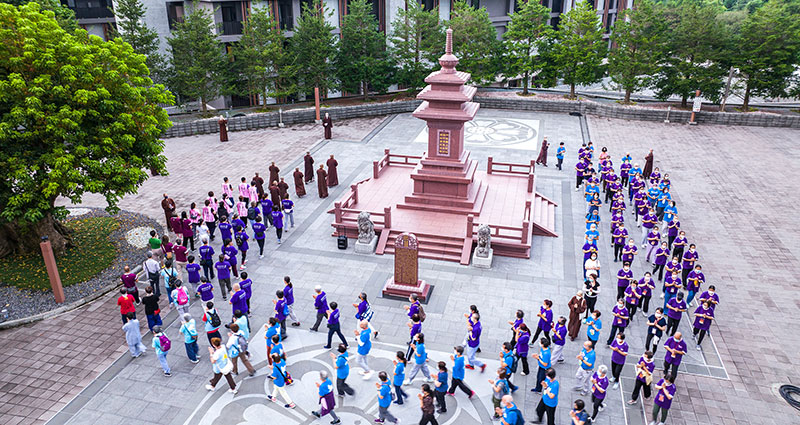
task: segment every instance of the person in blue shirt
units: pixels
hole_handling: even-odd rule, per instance
[[[562,172],[562,167],[564,156],[566,150],[564,146],[564,142],[560,142],[559,146],[556,152],[557,164],[557,169]]]
[[[425,338],[423,333],[419,333],[414,336],[414,364],[411,373],[406,382],[405,385],[410,385],[418,373],[421,371],[426,379],[430,382],[432,379],[427,364],[428,358],[424,343]]]
[[[509,342],[504,342],[502,346],[502,350],[500,354],[500,358],[508,376],[508,382],[512,393],[516,391],[519,388],[511,382],[511,376],[515,373],[516,369],[516,359],[513,352],[513,345]]]
[[[558,402],[559,387],[559,383],[556,379],[556,374],[555,369],[551,368],[546,371],[546,378],[543,382],[542,385],[544,389],[539,403],[536,408],[537,420],[531,421],[534,423],[541,423],[545,413],[547,414],[547,425],[555,425],[555,415]]]
[[[336,302],[332,302],[329,304],[330,310],[326,313],[328,313],[328,319],[327,323],[328,329],[328,333],[327,344],[322,348],[330,349],[333,335],[337,334],[344,345],[347,346],[347,342],[341,331],[340,317],[340,313]]]
[[[593,348],[595,346],[599,338],[600,332],[602,329],[602,321],[600,320],[601,312],[598,310],[593,311],[591,316],[584,319],[583,323],[587,325],[587,335],[588,341]]]
[[[273,390],[272,394],[267,394],[267,399],[273,402],[277,402],[277,397],[279,393],[282,396],[286,403],[283,407],[293,409],[297,406],[292,401],[288,393],[286,392],[285,387],[287,384],[287,379],[286,364],[277,353],[272,353],[272,364],[273,368],[272,373]]]
[[[333,366],[336,371],[337,383],[337,390],[339,397],[344,397],[345,393],[348,395],[353,396],[356,392],[345,382],[349,375],[349,370],[347,346],[344,344],[340,344],[337,350],[338,354],[331,353],[330,355],[333,360]]]
[[[161,326],[157,325],[152,328],[153,335],[152,344],[165,376],[170,377],[171,375],[171,370],[168,364],[167,359],[168,349],[167,351],[163,350],[161,342],[161,337],[164,336],[162,331]]]
[[[434,393],[438,407],[437,413],[443,414],[447,412],[446,405],[446,399],[445,395],[448,388],[448,373],[446,363],[442,361],[437,363],[438,372],[436,379],[434,382],[435,387],[434,389]]]
[[[271,365],[271,351],[274,345],[272,337],[275,335],[278,335],[280,343],[280,325],[278,321],[275,317],[270,317],[268,320],[268,324],[264,325],[266,332],[265,336],[267,347],[267,359],[269,364]]]
[[[537,360],[539,367],[537,373],[536,387],[530,391],[540,393],[542,390],[542,383],[545,379],[547,370],[551,368],[551,356],[550,341],[546,338],[540,338],[540,352],[532,355],[533,358]]]
[[[369,367],[367,357],[371,348],[371,342],[370,338],[371,332],[369,328],[369,322],[366,320],[361,320],[359,324],[359,329],[354,331],[354,335],[358,337],[357,362],[364,370],[360,373],[363,377],[364,380],[368,380],[372,376],[372,372]]]
[[[374,421],[378,423],[383,423],[387,420],[392,423],[399,423],[398,419],[391,414],[388,409],[392,401],[390,385],[388,381],[388,376],[386,372],[382,371],[379,374],[379,382],[375,385],[378,390],[378,407],[379,417]]]
[[[397,351],[396,358],[393,362],[394,366],[393,379],[392,383],[395,389],[396,397],[394,403],[400,405],[404,404],[403,398],[408,398],[408,395],[402,388],[405,378],[405,370],[407,363],[406,354],[402,351]]]
[[[504,395],[500,402],[501,407],[495,407],[495,417],[500,419],[500,423],[504,425],[515,425],[519,423],[524,423],[524,419],[521,412],[513,402],[513,397],[510,395]]]
[[[576,357],[579,361],[579,366],[576,375],[576,385],[574,389],[581,391],[581,395],[585,396],[589,391],[591,387],[591,378],[595,364],[596,358],[596,353],[591,342],[590,341],[586,341],[580,354]]]
[[[454,355],[449,356],[454,363],[452,373],[451,385],[448,391],[449,395],[454,396],[455,388],[460,388],[471,399],[476,393],[468,387],[463,381],[465,374],[465,367],[464,346],[456,346],[454,349]]]
[[[320,410],[311,412],[315,417],[320,418],[326,415],[330,415],[333,419],[332,424],[339,424],[342,422],[334,411],[335,403],[335,399],[333,396],[333,385],[328,376],[328,371],[321,370],[319,373],[320,382],[316,383],[318,390]]]
[[[586,425],[589,420],[589,414],[585,410],[585,402],[580,399],[576,399],[573,404],[573,408],[570,412],[570,417],[572,421],[572,425]]]

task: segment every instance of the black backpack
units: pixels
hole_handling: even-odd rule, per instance
[[[251,220],[255,220],[257,217],[257,213],[256,208],[252,207],[249,207],[248,209],[247,218]]]
[[[217,310],[215,310],[207,312],[208,316],[209,315],[210,322],[213,327],[219,327],[221,324],[221,320],[219,316],[216,311]]]

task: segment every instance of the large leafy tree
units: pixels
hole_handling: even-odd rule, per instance
[[[56,20],[62,28],[70,34],[79,28],[74,12],[66,6],[62,5],[59,0],[0,0],[0,3],[7,3],[16,6],[20,6],[30,2],[37,3],[42,11],[53,11]]]
[[[222,46],[217,39],[213,29],[213,19],[209,12],[195,4],[191,12],[185,17],[184,21],[177,24],[171,38],[167,40],[172,54],[170,68],[170,88],[181,96],[191,100],[200,99],[203,112],[207,111],[207,103],[219,95],[223,80],[224,55]]]
[[[800,58],[800,16],[792,13],[784,3],[778,0],[771,0],[748,16],[741,27],[741,34],[737,44],[739,48],[736,63],[745,82],[743,109],[748,110],[751,95],[770,97],[786,97]]]
[[[716,102],[720,97],[727,69],[722,62],[730,34],[722,21],[717,18],[721,11],[719,5],[692,1],[684,1],[679,3],[671,3],[667,6],[673,11],[666,19],[670,26],[667,36],[669,41],[664,55],[660,61],[659,71],[655,77],[656,96],[662,100],[674,95],[680,96],[682,106],[687,106],[687,99],[695,97],[695,91],[699,89],[704,97]]]
[[[281,98],[296,92],[295,80],[297,67],[294,62],[294,57],[284,43],[286,38],[267,8],[255,7],[245,23],[241,39],[233,48],[237,73],[235,92],[240,95],[247,95],[255,93],[261,94],[265,100],[269,97]]]
[[[550,66],[555,67],[555,72],[564,82],[570,86],[570,97],[575,98],[575,85],[587,85],[600,81],[604,73],[603,61],[606,56],[606,42],[602,39],[603,33],[600,21],[596,13],[587,2],[581,2],[563,16],[557,35],[556,41],[548,50],[551,61]]]
[[[309,4],[304,2],[302,13],[295,28],[294,35],[291,39],[291,49],[298,65],[298,79],[299,89],[306,94],[312,93],[315,87],[319,88],[322,97],[327,96],[328,90],[334,87],[336,80],[334,62],[337,50],[336,41],[332,33],[335,28],[325,19],[332,14],[320,0],[315,0]]]
[[[629,104],[632,92],[649,86],[652,80],[651,76],[658,71],[658,60],[664,56],[667,26],[660,8],[649,0],[639,0],[634,9],[628,9],[615,23],[611,35],[612,47],[608,56],[608,73],[614,83],[622,87],[625,91],[624,102]]]
[[[444,52],[445,37],[442,25],[438,16],[438,8],[428,11],[424,10],[419,2],[412,1],[407,4],[407,9],[399,8],[397,12],[397,17],[392,24],[392,29],[390,37],[391,45],[391,56],[397,68],[396,81],[412,90],[424,87],[424,78],[434,71],[438,63],[438,59]]]
[[[83,31],[68,34],[58,24],[51,11],[42,12],[38,4],[32,3],[18,7],[0,3],[0,255],[37,250],[40,236],[48,236],[57,252],[62,251],[71,240],[57,220],[64,212],[63,208],[55,208],[55,202],[60,196],[78,204],[86,192],[104,195],[110,211],[116,210],[118,202],[125,194],[134,193],[148,177],[146,168],[164,172],[166,159],[162,154],[164,143],[158,138],[170,125],[169,117],[159,104],[172,104],[172,97],[163,86],[152,84],[143,56],[135,53],[130,45],[119,40],[106,42]]]
[[[344,91],[353,92],[361,90],[365,100],[367,100],[370,89],[380,92],[385,92],[391,82],[393,71],[386,48],[386,36],[378,30],[378,22],[371,13],[372,7],[364,0],[352,0],[349,4],[348,14],[344,17],[341,29],[341,38],[335,63],[339,80]]]
[[[166,64],[163,55],[159,54],[160,44],[158,34],[151,28],[146,25],[144,17],[146,9],[140,0],[116,0],[115,14],[117,18],[117,28],[114,32],[114,36],[120,38],[132,46],[134,52],[144,55],[152,80],[158,83],[164,82]]]
[[[451,19],[448,24],[453,31],[453,47],[454,53],[459,59],[458,69],[470,73],[473,81],[479,84],[494,82],[499,72],[501,44],[497,37],[497,33],[485,8],[476,9],[463,0],[456,0],[451,13]]]
[[[528,95],[530,77],[542,68],[542,61],[539,53],[552,33],[551,27],[547,23],[551,11],[536,0],[524,0],[518,12],[512,13],[508,29],[503,35],[506,71],[507,76],[523,75],[523,94]]]

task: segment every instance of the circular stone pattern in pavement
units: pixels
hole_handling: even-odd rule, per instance
[[[126,232],[126,239],[129,244],[135,247],[139,248],[143,248],[147,247],[150,237],[150,232],[155,229],[151,227],[136,227]]]
[[[77,216],[84,215],[90,212],[91,210],[92,209],[79,207],[77,208],[67,208],[68,214],[70,216]]]

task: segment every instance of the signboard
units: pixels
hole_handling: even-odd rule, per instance
[[[438,155],[443,156],[450,156],[450,132],[445,130],[440,130],[438,133],[438,146],[437,151]]]

